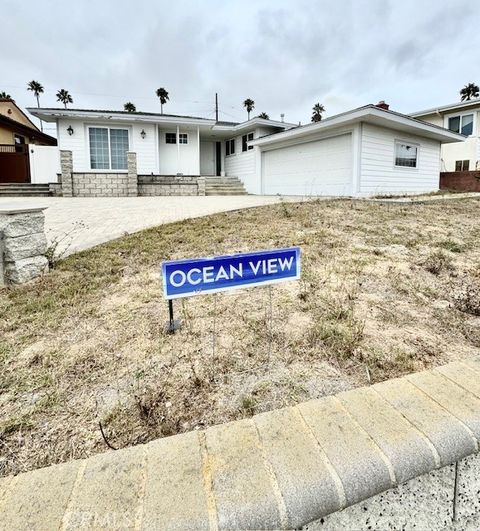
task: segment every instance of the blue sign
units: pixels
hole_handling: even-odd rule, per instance
[[[288,248],[197,259],[168,261],[162,263],[162,271],[164,292],[166,299],[171,299],[243,288],[281,282],[300,278],[300,247]]]

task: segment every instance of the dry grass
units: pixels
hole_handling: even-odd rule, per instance
[[[99,429],[99,420],[111,445],[121,447],[242,417],[477,354],[480,343],[480,255],[477,200],[406,206],[344,201],[327,201],[277,205],[217,215],[154,228],[67,258],[49,275],[27,286],[0,291],[0,475],[18,472],[103,451],[106,447]],[[198,297],[174,303],[185,325],[173,337],[162,333],[168,310],[161,291],[159,264],[165,259],[227,253],[299,244],[303,252],[303,280],[265,288]]]

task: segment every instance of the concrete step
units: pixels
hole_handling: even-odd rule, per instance
[[[0,197],[12,197],[16,196],[23,197],[47,197],[51,195],[48,184],[17,183],[2,183],[0,186]]]
[[[248,195],[246,191],[244,190],[241,192],[233,192],[230,190],[224,190],[220,191],[210,192],[205,192],[205,195]]]
[[[52,194],[48,191],[31,191],[27,190],[19,192],[20,191],[5,191],[0,189],[0,197],[48,197]]]

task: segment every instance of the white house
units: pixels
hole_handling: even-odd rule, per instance
[[[95,175],[118,174],[127,171],[127,151],[136,152],[138,176],[203,176],[222,175],[239,178],[250,194],[364,196],[382,193],[414,193],[439,190],[440,150],[442,144],[462,141],[465,137],[458,133],[391,111],[383,103],[381,107],[369,105],[303,126],[256,118],[243,123],[223,122],[201,118],[150,113],[62,109],[28,109],[31,113],[45,121],[56,122],[59,148],[73,152],[73,172]]]
[[[59,149],[72,151],[73,171],[85,173],[116,173],[127,170],[126,151],[137,153],[137,170],[139,175],[199,175],[203,176],[249,174],[253,153],[246,143],[256,138],[290,128],[296,125],[273,120],[255,118],[243,123],[225,122],[197,117],[150,113],[96,110],[29,108],[29,112],[44,121],[56,123]]]
[[[410,114],[413,117],[446,128],[454,132],[461,133],[467,137],[466,141],[459,143],[452,143],[442,146],[441,154],[442,158],[442,171],[452,172],[453,171],[471,171],[480,170],[480,97],[474,100],[459,102],[448,105],[441,106]]]

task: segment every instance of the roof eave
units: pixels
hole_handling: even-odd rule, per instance
[[[53,110],[29,108],[28,111],[33,115],[47,122],[54,122],[58,119],[63,118],[80,119],[103,120],[121,122],[158,123],[164,123],[168,124],[175,123],[193,125],[198,125],[211,126],[215,124],[215,120],[201,118],[187,117],[177,117],[161,115],[134,113],[112,113],[97,111],[67,110]]]
[[[429,137],[444,143],[456,142],[466,140],[464,136],[447,130],[443,128],[417,120],[413,118],[389,111],[385,111],[370,105],[369,107],[356,110],[333,117],[324,121],[275,134],[269,137],[265,137],[251,141],[249,144],[253,146],[258,145],[258,146],[269,145],[293,138],[299,138],[313,135],[318,132],[325,130],[349,126],[364,121],[384,121],[387,126],[406,129],[410,129],[421,136]]]

